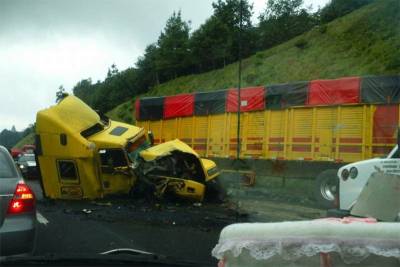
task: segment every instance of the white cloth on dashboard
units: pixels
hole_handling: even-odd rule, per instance
[[[337,252],[345,263],[359,263],[371,255],[400,258],[400,223],[374,223],[370,220],[363,221],[355,219],[340,220],[334,219],[320,219],[322,220],[290,222],[268,223],[250,223],[234,224],[226,227],[221,231],[219,242],[213,250],[212,255],[218,259],[224,259],[229,255],[237,258],[244,250],[253,258],[257,260],[267,260],[275,256],[278,256],[286,260],[294,260],[304,257],[309,257],[317,255],[321,253]]]

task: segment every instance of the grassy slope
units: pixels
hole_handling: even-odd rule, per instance
[[[22,148],[23,145],[28,144],[34,144],[35,140],[34,141],[35,137],[35,133],[31,133],[29,134],[23,138],[16,144],[15,143],[14,148]]]
[[[274,48],[260,52],[255,55],[243,60],[242,79],[242,86],[253,86],[294,81],[327,78],[336,78],[345,76],[395,74],[400,73],[400,5],[398,0],[378,0],[373,3],[321,27],[317,27],[308,32]],[[171,95],[186,92],[215,90],[237,86],[237,62],[220,69],[202,74],[185,76],[160,85],[149,91],[145,96]],[[129,101],[118,106],[108,113],[111,118],[131,122],[131,103]],[[306,42],[305,48],[299,48],[295,45],[299,42]]]

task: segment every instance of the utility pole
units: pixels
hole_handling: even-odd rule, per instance
[[[236,158],[239,159],[240,157],[241,148],[240,133],[240,127],[241,119],[240,121],[241,105],[241,80],[242,60],[241,53],[242,45],[241,34],[242,30],[242,26],[243,14],[242,15],[243,9],[243,2],[244,1],[240,0],[240,8],[239,13],[240,15],[238,41],[238,57],[239,61],[238,72],[238,96],[237,103],[238,101],[237,118],[237,154]]]

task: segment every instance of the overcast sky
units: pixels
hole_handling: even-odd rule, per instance
[[[115,63],[120,70],[133,66],[136,60],[143,52],[146,45],[156,41],[168,18],[175,11],[181,10],[183,18],[191,21],[192,30],[197,29],[212,13],[212,0],[21,0],[0,0],[0,130],[15,125],[18,130],[22,130],[35,121],[36,111],[54,104],[57,88],[62,84],[70,93],[72,87],[79,81],[90,77],[94,81],[104,79],[109,66]],[[250,0],[254,5],[254,23],[261,11],[265,9],[265,0]],[[329,0],[304,0],[306,6],[312,4],[314,9],[326,4]]]

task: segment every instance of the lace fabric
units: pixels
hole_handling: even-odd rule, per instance
[[[309,257],[314,256],[320,253],[330,253],[335,252],[339,254],[345,263],[350,264],[359,263],[371,255],[400,258],[400,239],[398,242],[394,241],[389,242],[384,240],[372,242],[365,240],[361,240],[344,242],[340,240],[316,240],[310,241],[294,239],[290,240],[230,240],[219,244],[212,250],[212,255],[218,259],[224,259],[225,253],[230,252],[234,257],[238,257],[245,248],[253,258],[257,260],[267,260],[275,256],[279,256],[285,260],[296,260],[302,257]]]

